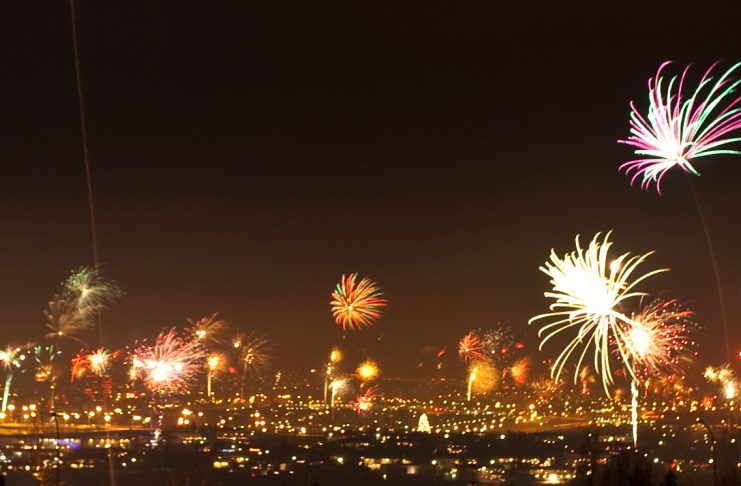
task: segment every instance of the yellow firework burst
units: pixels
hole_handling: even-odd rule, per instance
[[[602,237],[600,233],[596,234],[586,249],[581,246],[578,235],[575,240],[576,250],[559,257],[552,249],[549,261],[539,268],[550,278],[552,290],[544,294],[547,298],[554,299],[549,312],[535,316],[528,323],[545,322],[538,333],[541,338],[540,349],[553,338],[569,331],[576,333],[555,359],[551,374],[557,382],[565,365],[576,350],[580,349],[576,367],[580,369],[587,354],[592,348],[594,356],[594,368],[601,376],[606,393],[613,380],[610,358],[611,352],[614,348],[630,374],[635,376],[631,363],[636,353],[628,334],[633,327],[643,327],[621,311],[621,307],[631,299],[643,297],[647,293],[637,290],[637,285],[652,276],[668,270],[661,269],[639,274],[639,268],[653,252],[637,255],[625,253],[612,260],[608,258],[612,244],[609,240],[611,233],[609,232]],[[574,373],[574,381],[578,381],[578,374]]]

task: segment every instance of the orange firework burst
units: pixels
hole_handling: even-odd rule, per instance
[[[510,368],[510,375],[517,386],[518,385],[522,385],[526,383],[528,379],[528,375],[530,368],[530,359],[527,357],[523,357],[515,362]]]
[[[691,320],[694,313],[683,307],[675,300],[655,300],[643,308],[639,314],[632,316],[637,325],[631,328],[628,335],[632,356],[637,365],[636,371],[643,375],[659,374],[680,372],[684,361],[690,360],[694,352],[695,343],[691,337],[696,326]]]
[[[485,354],[486,350],[484,346],[484,342],[473,330],[464,336],[459,342],[458,351],[462,359],[467,363],[474,360],[487,362],[491,360]]]
[[[73,382],[75,378],[81,377],[84,373],[87,361],[87,356],[84,352],[84,350],[80,350],[80,352],[71,359],[71,371],[70,382]]]
[[[356,330],[370,325],[381,316],[381,309],[387,305],[388,301],[382,298],[383,294],[377,284],[365,277],[356,283],[358,273],[353,273],[347,276],[342,275],[341,281],[332,293],[331,310],[337,324],[342,326],[343,330]]]
[[[87,357],[88,365],[91,371],[98,376],[102,376],[106,374],[110,365],[111,359],[113,357],[112,353],[104,348],[100,348],[94,351]]]
[[[101,377],[107,374],[112,360],[117,357],[119,351],[111,352],[103,347],[88,353],[81,349],[71,360],[71,374],[70,381],[73,382],[75,378],[80,378],[84,376],[89,372],[97,376]]]
[[[379,370],[378,366],[373,360],[367,360],[359,364],[355,372],[357,377],[363,382],[369,381],[374,379],[379,375]]]
[[[469,365],[467,383],[468,386],[467,397],[469,401],[473,394],[485,394],[490,392],[498,386],[502,378],[500,371],[496,369],[492,363],[488,361],[474,361]]]
[[[373,385],[365,390],[366,391],[359,395],[353,405],[356,411],[360,414],[364,414],[370,412],[374,401],[381,396],[379,389],[377,385]]]

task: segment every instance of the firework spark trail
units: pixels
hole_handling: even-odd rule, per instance
[[[206,352],[197,340],[188,340],[179,336],[173,328],[159,334],[153,346],[142,346],[135,351],[136,357],[134,363],[137,370],[137,375],[141,377],[148,388],[153,392],[166,393],[177,393],[187,391],[189,385],[196,377],[206,356]]]
[[[358,273],[351,273],[347,277],[343,274],[340,283],[337,284],[336,289],[331,295],[332,299],[330,303],[332,314],[337,324],[341,326],[343,330],[357,330],[372,325],[381,315],[381,311],[389,302],[383,298],[383,293],[376,283],[365,277],[356,283],[358,277]]]
[[[577,361],[577,370],[581,369],[584,359],[590,348],[594,350],[594,367],[601,376],[604,390],[609,396],[609,387],[613,382],[610,360],[611,345],[615,346],[630,375],[635,377],[630,358],[634,352],[628,339],[627,332],[636,322],[618,310],[620,305],[636,297],[642,297],[646,293],[635,290],[637,285],[648,278],[667,269],[654,270],[632,279],[638,268],[652,253],[634,256],[624,253],[608,264],[608,254],[612,245],[609,231],[601,241],[599,232],[592,240],[586,250],[581,247],[578,235],[575,241],[577,249],[560,258],[552,249],[550,259],[539,269],[548,276],[553,289],[543,295],[556,301],[550,305],[550,312],[529,319],[530,324],[543,320],[548,322],[540,328],[538,334],[541,338],[540,349],[551,339],[566,331],[576,330],[576,335],[559,354],[551,370],[552,377],[557,381],[572,354],[583,345]],[[578,378],[578,374],[574,373],[574,383]]]
[[[216,374],[223,369],[224,363],[223,355],[217,354],[212,354],[208,356],[206,361],[207,369],[207,392],[206,396],[210,399],[213,395],[212,384]]]
[[[343,355],[340,349],[335,347],[331,350],[325,371],[324,390],[324,402],[327,403],[328,399],[328,393],[330,385],[334,375],[335,365],[342,361]]]
[[[4,350],[0,350],[0,362],[5,369],[6,373],[6,379],[3,394],[1,409],[3,413],[6,412],[12,383],[14,376],[14,368],[20,368],[21,365],[19,357],[20,348],[11,346],[9,346]]]
[[[344,379],[335,378],[330,382],[329,387],[331,391],[330,406],[331,409],[334,409],[336,398],[342,393],[346,387],[347,381]]]
[[[649,79],[649,113],[644,117],[632,101],[630,118],[631,134],[627,139],[618,141],[635,148],[635,154],[644,157],[621,164],[620,169],[631,175],[631,184],[640,178],[642,188],[647,189],[654,183],[659,194],[662,179],[669,170],[678,166],[683,172],[700,175],[693,165],[697,158],[722,154],[737,154],[741,152],[727,148],[729,144],[741,142],[741,137],[728,137],[741,128],[741,97],[727,99],[740,84],[741,80],[733,80],[729,77],[741,64],[735,64],[714,82],[711,74],[717,63],[713,64],[702,77],[697,87],[687,99],[683,92],[689,66],[684,69],[680,77],[673,76],[663,91],[662,70],[671,63],[666,61],[659,68],[655,77]]]
[[[638,433],[638,393],[637,380],[631,380],[631,415],[633,447],[637,449]]]

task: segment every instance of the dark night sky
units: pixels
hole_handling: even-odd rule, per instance
[[[663,198],[630,187],[616,166],[632,154],[614,141],[627,135],[628,100],[634,98],[645,108],[645,82],[665,58],[704,67],[715,60],[739,61],[741,37],[732,3],[705,16],[673,4],[591,11],[591,2],[542,2],[542,8],[502,7],[499,1],[357,2],[306,2],[298,7],[276,2],[99,2],[79,0],[79,28],[101,250],[109,275],[119,281],[128,294],[105,318],[106,332],[114,342],[155,334],[162,326],[217,311],[235,325],[270,333],[286,368],[316,367],[327,349],[341,337],[328,311],[329,292],[342,272],[358,271],[380,282],[393,304],[375,328],[347,338],[386,366],[387,374],[409,375],[423,345],[453,345],[466,330],[508,320],[532,345],[534,332],[525,325],[530,316],[545,309],[546,278],[536,270],[553,246],[561,253],[571,249],[574,235],[614,229],[619,251],[658,250],[652,265],[672,267],[671,274],[656,278],[651,288],[690,301],[707,329],[702,354],[710,363],[722,361],[718,299],[702,227],[685,178],[676,173],[667,178]],[[71,269],[92,260],[66,2],[19,3],[4,12],[9,36],[3,44],[0,201],[0,313],[2,341],[39,339],[43,332],[42,308]],[[741,294],[740,158],[724,157],[702,161],[696,184],[715,244],[734,342],[740,343]]]

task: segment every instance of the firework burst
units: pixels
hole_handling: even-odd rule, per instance
[[[101,347],[88,355],[87,358],[88,365],[90,369],[95,375],[100,376],[106,375],[110,367],[111,361],[113,357],[113,353],[106,349]]]
[[[72,383],[76,378],[80,378],[84,375],[87,368],[87,355],[84,350],[80,350],[77,354],[70,359],[71,366],[70,371],[70,382]]]
[[[517,360],[509,369],[509,374],[516,385],[523,385],[527,382],[529,373],[531,366],[530,358],[524,357]]]
[[[481,337],[482,342],[488,356],[500,364],[510,361],[512,356],[512,352],[516,345],[513,333],[511,327],[507,324],[499,323],[494,328],[483,330],[479,330],[478,333]]]
[[[373,360],[367,360],[359,364],[355,372],[356,376],[363,382],[370,381],[378,377],[379,371],[379,367]]]
[[[331,310],[337,324],[345,330],[357,330],[370,325],[381,316],[381,311],[388,303],[379,287],[371,280],[365,277],[356,282],[359,274],[353,273],[347,276],[343,275],[334,292],[332,292]]]
[[[21,364],[19,357],[20,357],[21,347],[9,346],[4,349],[5,350],[0,350],[0,364],[7,370],[11,370],[15,368],[19,368]]]
[[[64,338],[71,339],[84,344],[79,336],[84,332],[91,330],[94,326],[94,322],[85,315],[79,312],[75,302],[62,298],[56,297],[48,303],[48,307],[44,312],[46,319],[46,326],[49,331],[46,337],[53,338]]]
[[[2,412],[6,412],[11,388],[14,376],[14,370],[21,367],[21,361],[26,357],[21,352],[21,348],[17,347],[9,346],[4,350],[0,350],[0,362],[5,369],[6,373],[6,379],[3,392],[2,404],[0,408]]]
[[[704,372],[704,376],[709,382],[714,383],[724,383],[735,380],[735,374],[728,364],[724,364],[724,365],[717,367],[710,366],[706,368]]]
[[[641,297],[646,294],[635,289],[637,285],[648,278],[666,270],[655,270],[636,276],[638,268],[652,253],[635,256],[624,253],[608,264],[609,250],[612,244],[609,240],[610,232],[601,241],[599,232],[593,239],[586,250],[581,247],[578,235],[576,239],[576,251],[566,254],[562,259],[552,249],[550,259],[539,269],[549,277],[553,290],[543,295],[556,301],[550,305],[550,312],[530,318],[530,324],[544,320],[548,323],[541,327],[538,333],[541,338],[540,349],[553,338],[566,331],[576,331],[576,335],[559,354],[552,368],[552,377],[557,381],[570,357],[579,347],[584,346],[578,358],[576,368],[581,369],[584,359],[590,348],[594,350],[594,367],[601,376],[605,392],[609,394],[609,387],[613,382],[610,360],[611,345],[615,346],[620,357],[631,375],[635,376],[631,366],[632,349],[627,334],[631,327],[639,324],[618,310],[621,305],[632,298]],[[575,372],[574,379],[575,383],[579,376]]]
[[[562,387],[562,383],[554,381],[550,376],[541,376],[530,382],[530,386],[537,394],[540,400],[546,401],[551,400]]]
[[[629,139],[618,141],[636,148],[634,153],[641,158],[624,163],[619,168],[632,175],[631,184],[641,178],[641,187],[647,189],[654,183],[659,194],[662,177],[672,168],[677,167],[687,173],[699,175],[693,164],[698,158],[720,154],[740,154],[737,150],[728,149],[728,145],[740,142],[741,138],[728,136],[741,128],[741,97],[731,97],[741,80],[732,80],[730,76],[741,64],[734,65],[714,81],[711,74],[717,63],[710,67],[701,78],[698,86],[687,98],[683,92],[689,67],[685,68],[680,77],[673,76],[667,85],[662,77],[662,70],[671,63],[665,62],[659,68],[655,77],[649,80],[649,110],[645,118],[631,101],[630,133]]]
[[[470,400],[473,394],[485,394],[490,392],[496,388],[501,379],[501,374],[490,362],[482,361],[477,361],[470,363],[467,376],[467,400]]]
[[[590,371],[589,366],[583,366],[579,372],[579,382],[581,386],[581,395],[588,395],[589,393],[590,386],[596,382],[596,378]]]
[[[227,328],[226,322],[219,317],[219,313],[215,313],[210,316],[204,317],[195,321],[189,319],[190,326],[186,330],[186,332],[191,334],[197,339],[204,343],[217,344],[221,344],[224,339],[224,333]]]
[[[735,397],[737,388],[737,382],[736,375],[729,365],[727,363],[719,367],[713,367],[711,366],[705,369],[704,376],[710,383],[716,383],[721,385],[726,398],[730,400]]]
[[[272,359],[271,351],[273,346],[271,341],[264,334],[250,333],[245,336],[241,335],[236,336],[233,341],[233,348],[237,354],[237,359],[241,364],[245,375],[250,374],[256,377],[260,375],[270,366]]]
[[[114,282],[105,279],[102,274],[100,268],[83,266],[73,271],[63,284],[64,290],[64,296],[68,301],[75,302],[78,312],[84,315],[96,314],[111,307],[122,294],[120,287]]]
[[[691,319],[694,314],[691,310],[684,308],[675,300],[655,300],[643,308],[639,314],[633,316],[633,320],[637,325],[632,326],[628,332],[628,343],[635,371],[643,377],[653,375],[677,373],[681,371],[682,366],[693,352],[694,342],[691,335],[695,326]]]
[[[79,378],[82,377],[87,369],[87,355],[84,350],[81,349],[80,352],[70,358],[70,369],[69,382],[71,383],[75,381],[75,378]]]
[[[459,356],[467,363],[473,361],[489,361],[490,359],[487,355],[487,350],[484,342],[475,331],[471,331],[462,337],[459,342],[458,347]]]
[[[334,365],[335,364],[340,363],[343,359],[344,357],[342,351],[338,348],[336,347],[331,350],[329,357],[329,362]]]
[[[364,414],[370,412],[375,401],[382,396],[379,389],[378,385],[373,385],[368,387],[364,392],[357,396],[356,400],[353,404],[353,408],[360,414]]]
[[[61,355],[61,351],[53,345],[36,345],[33,349],[33,357],[36,362],[35,379],[39,382],[56,381],[55,370],[55,366],[56,358]]]
[[[134,364],[138,376],[142,378],[146,386],[153,392],[166,393],[175,393],[187,391],[189,385],[197,376],[207,355],[198,340],[188,340],[179,336],[174,329],[161,332],[153,346],[142,346],[136,349]]]

